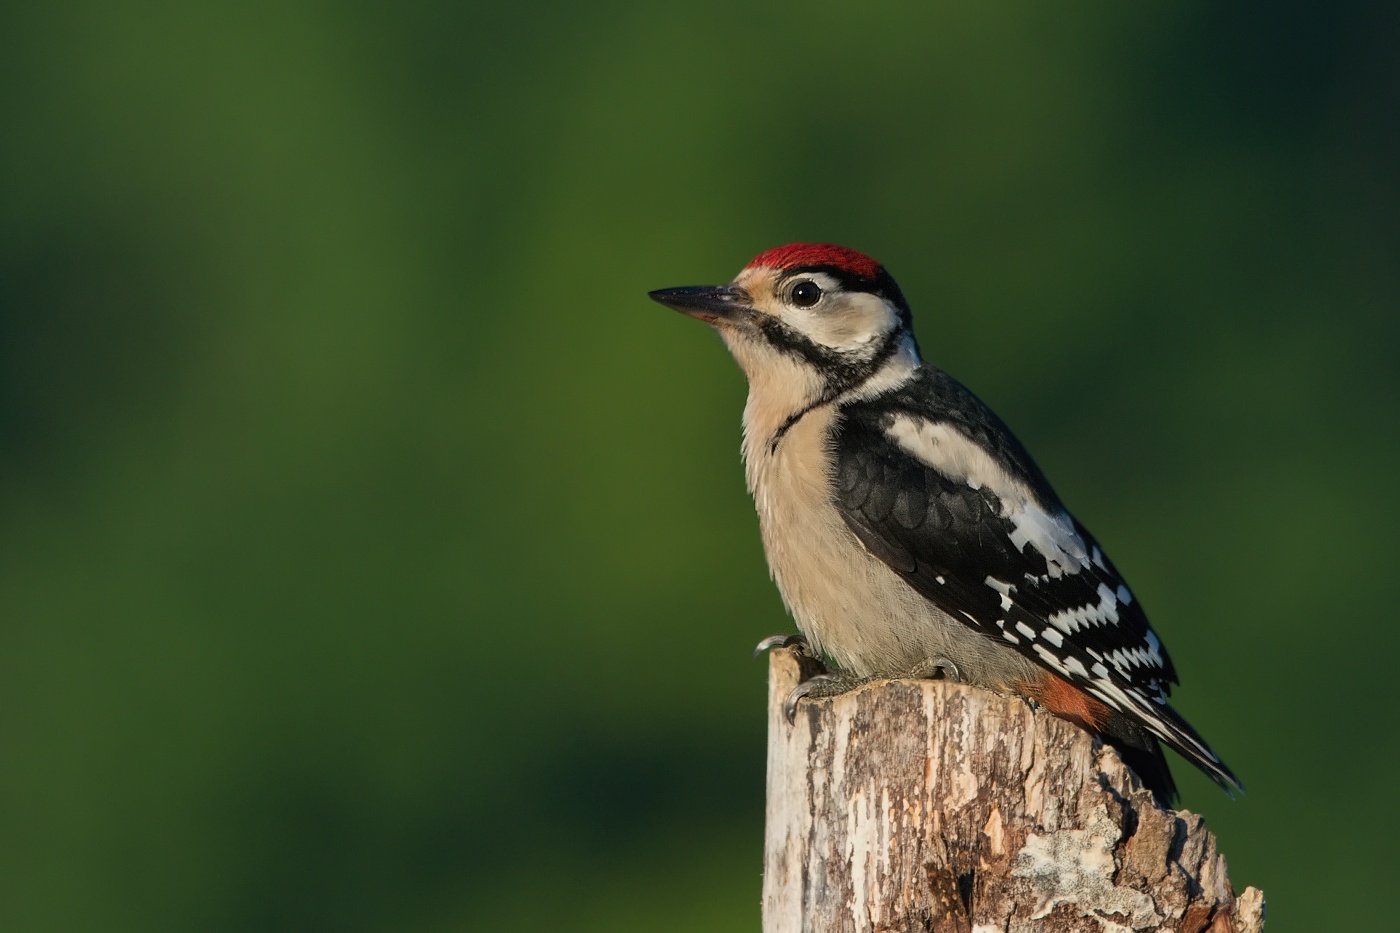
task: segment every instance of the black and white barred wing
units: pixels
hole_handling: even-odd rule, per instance
[[[986,636],[1002,641],[1114,709],[1131,717],[1228,787],[1239,783],[1198,734],[1165,703],[1177,674],[1135,597],[1092,537],[1061,506],[1021,448],[995,421],[982,426],[1002,432],[994,441],[1014,448],[1015,457],[993,456],[958,427],[917,413],[850,409],[836,437],[836,504],[847,524],[867,550],[895,570],[924,597]]]

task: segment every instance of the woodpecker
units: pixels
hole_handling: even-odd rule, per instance
[[[794,243],[758,254],[729,285],[660,289],[650,298],[713,326],[749,380],[741,451],[771,573],[809,648],[835,669],[801,684],[787,701],[789,719],[802,697],[835,695],[874,678],[943,676],[1025,698],[1089,730],[1114,747],[1157,798],[1170,804],[1177,792],[1159,742],[1175,749],[1229,792],[1244,787],[1195,730],[1166,701],[1177,672],[1140,604],[1091,534],[1068,512],[1022,444],[982,401],[953,377],[923,360],[914,336],[910,306],[886,268],[863,253],[833,244]]]

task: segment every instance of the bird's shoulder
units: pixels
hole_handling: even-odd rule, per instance
[[[924,362],[905,382],[875,397],[853,399],[840,406],[835,432],[838,447],[853,451],[873,441],[876,448],[884,447],[886,455],[910,457],[961,482],[969,480],[986,486],[990,480],[1014,482],[1046,509],[1062,509],[1059,498],[1029,452],[999,416],[963,383],[940,369]]]

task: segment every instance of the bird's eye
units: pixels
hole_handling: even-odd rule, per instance
[[[804,280],[795,285],[791,292],[791,303],[798,307],[807,308],[814,307],[822,297],[822,290],[816,283],[809,280]]]

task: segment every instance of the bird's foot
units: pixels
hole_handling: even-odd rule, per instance
[[[914,666],[907,675],[912,679],[940,679],[958,683],[963,682],[960,670],[952,660],[945,658],[938,658],[934,659],[925,659]]]
[[[815,658],[810,646],[803,635],[799,633],[792,634],[776,634],[763,639],[755,648],[753,654],[755,658],[768,651],[777,648],[792,648],[805,656]]]
[[[877,680],[887,679],[890,675],[861,676],[845,671],[838,670],[817,674],[800,683],[785,700],[784,713],[790,725],[794,722],[798,702],[804,698],[828,698],[846,693]],[[904,674],[894,675],[896,679],[940,679],[958,683],[964,682],[956,662],[946,658],[931,658],[920,662]],[[774,635],[760,643],[755,654],[778,647],[793,647],[808,658],[812,657],[809,647],[801,635]]]
[[[860,676],[844,671],[837,671],[815,675],[799,684],[788,696],[784,703],[784,715],[791,726],[795,721],[797,702],[806,697],[815,699],[838,696],[878,679],[878,677]]]

